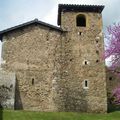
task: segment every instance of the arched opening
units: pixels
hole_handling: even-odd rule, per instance
[[[79,27],[86,27],[86,17],[83,15],[78,15],[76,18],[76,25]]]

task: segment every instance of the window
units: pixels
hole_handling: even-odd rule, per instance
[[[96,49],[96,53],[99,54],[99,51],[97,50]]]
[[[73,58],[71,58],[70,61],[73,61]]]
[[[82,63],[82,64],[87,66],[88,65],[91,63],[87,60],[84,60]]]
[[[98,43],[98,40],[96,40],[96,43]]]
[[[76,25],[80,27],[86,27],[86,17],[83,15],[78,15],[76,18]]]
[[[109,80],[112,80],[114,78],[110,77],[109,76]]]
[[[88,87],[88,83],[85,79],[85,87]]]
[[[84,34],[82,32],[78,32],[78,35],[82,36],[80,35]]]
[[[34,85],[34,78],[32,78],[32,85]]]
[[[88,82],[88,80],[84,80],[83,84],[83,88],[86,89],[90,88],[89,87]]]
[[[100,60],[96,60],[96,63],[100,62],[98,61]]]
[[[86,60],[85,63],[86,66],[88,64]]]

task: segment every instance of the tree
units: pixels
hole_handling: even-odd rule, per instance
[[[110,58],[111,60],[111,66],[108,68],[117,74],[119,75],[120,73],[120,24],[114,24],[111,26],[107,27],[107,34],[105,36],[106,41],[107,39],[107,43],[108,45],[106,47],[104,56],[105,60],[106,58]]]
[[[112,97],[111,95],[112,101],[113,104],[120,105],[120,86],[116,88],[112,91]]]
[[[111,66],[110,66],[107,68],[118,76],[116,77],[120,77],[120,24],[114,24],[108,27],[107,28],[107,32],[105,36],[106,41],[107,40],[106,44],[107,42],[107,45],[105,49],[104,57],[105,59],[108,58],[111,60]],[[118,86],[112,91],[111,98],[110,98],[112,103],[116,105],[120,105],[120,86]]]

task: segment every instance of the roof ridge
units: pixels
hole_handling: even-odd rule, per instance
[[[1,31],[0,32],[0,36],[5,33],[9,32],[22,27],[35,23],[41,24],[41,25],[52,28],[53,29],[60,30],[58,31],[63,31],[62,28],[59,27],[45,22],[41,21],[36,18],[35,19],[27,22],[22,23],[18,25],[16,25],[14,26]]]
[[[61,7],[61,5],[72,6],[98,6],[96,7],[105,6],[103,4],[99,5],[93,4],[94,5],[88,4],[59,4]]]

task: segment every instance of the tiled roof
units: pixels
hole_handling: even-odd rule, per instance
[[[4,34],[17,29],[27,26],[32,24],[36,24],[36,23],[43,26],[48,27],[52,29],[54,29],[58,31],[63,31],[61,28],[47,23],[37,20],[39,19],[35,19],[33,20],[22,24],[9,28],[2,31],[0,31],[0,37],[4,36],[2,35]]]
[[[102,5],[83,5],[69,4],[59,4],[58,9],[58,25],[61,25],[61,12],[73,11],[78,12],[96,12],[101,13],[104,8],[104,6]]]

